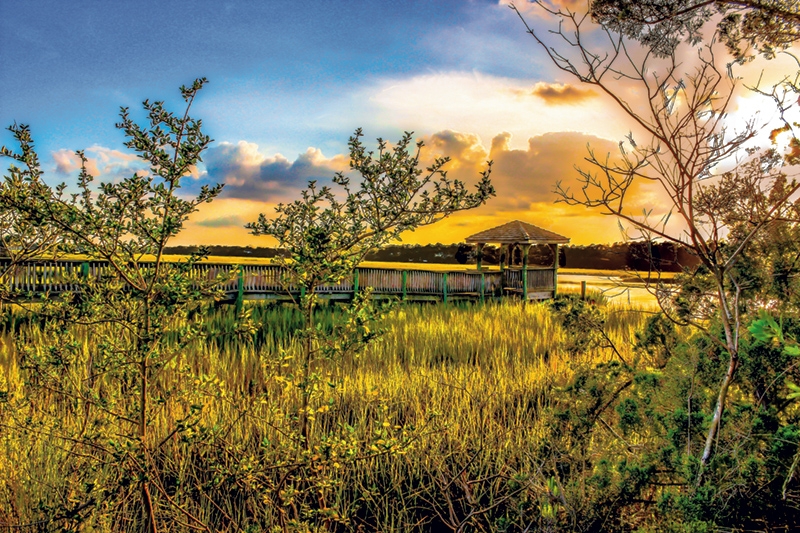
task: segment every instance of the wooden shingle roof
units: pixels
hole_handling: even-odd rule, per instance
[[[559,235],[555,233],[525,222],[519,221],[513,221],[503,225],[477,233],[466,238],[466,242],[471,243],[527,244],[565,244],[569,242],[569,238]]]

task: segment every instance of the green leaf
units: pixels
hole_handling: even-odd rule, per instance
[[[800,386],[788,381],[786,383],[787,387],[791,392],[787,395],[787,399],[795,399],[800,398]]]

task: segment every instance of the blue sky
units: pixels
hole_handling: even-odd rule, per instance
[[[2,2],[0,27],[0,123],[19,121],[32,125],[42,151],[68,147],[80,148],[109,139],[119,105],[134,107],[144,98],[173,98],[178,86],[202,75],[211,80],[196,109],[217,141],[244,138],[295,153],[311,146],[344,148],[348,133],[370,119],[359,112],[359,102],[350,97],[360,88],[385,78],[444,71],[473,71],[514,78],[531,77],[531,59],[524,51],[530,44],[509,11],[486,1],[346,2],[181,2],[168,0],[155,2],[58,1]],[[388,124],[369,124],[384,130],[376,134],[396,134],[400,129]]]
[[[588,144],[602,151],[612,151],[630,128],[611,104],[593,90],[578,86],[551,66],[504,0],[370,1],[84,1],[0,0],[0,124],[29,123],[50,183],[73,179],[77,168],[73,150],[86,149],[92,171],[103,181],[134,173],[138,162],[122,147],[123,137],[114,127],[120,106],[130,106],[133,116],[141,118],[141,100],[166,100],[172,110],[181,110],[178,87],[204,75],[210,80],[192,111],[215,141],[198,173],[185,181],[187,193],[204,183],[226,183],[222,197],[193,217],[179,242],[267,245],[267,241],[249,236],[241,226],[281,202],[293,200],[308,179],[324,179],[347,166],[346,142],[357,126],[363,128],[367,141],[380,137],[395,141],[406,129],[425,141],[431,154],[452,156],[451,175],[474,183],[488,159],[495,159],[494,180],[499,195],[486,206],[410,236],[411,242],[457,242],[473,232],[514,219],[522,219],[573,238],[578,243],[620,240],[615,221],[553,203],[555,181],[576,179],[574,165],[582,162]],[[11,144],[11,134],[1,133],[0,144]],[[529,14],[531,24],[542,23],[535,14]]]

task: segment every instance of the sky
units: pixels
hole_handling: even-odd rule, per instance
[[[173,244],[223,244],[270,246],[269,238],[252,236],[243,226],[263,213],[270,217],[276,204],[294,200],[310,178],[323,182],[348,166],[347,140],[360,127],[368,144],[379,137],[396,142],[405,130],[426,143],[424,157],[450,156],[450,175],[475,184],[489,159],[494,161],[492,177],[498,195],[479,208],[403,236],[408,243],[459,242],[471,234],[518,218],[566,236],[575,244],[616,242],[623,239],[616,220],[584,208],[555,203],[555,183],[577,184],[576,165],[584,165],[589,145],[597,153],[613,153],[632,127],[612,101],[555,69],[504,0],[299,1],[89,1],[0,0],[0,125],[30,124],[48,183],[74,182],[77,169],[75,150],[84,149],[90,160],[89,169],[102,181],[118,180],[142,168],[115,129],[120,106],[130,107],[133,117],[142,121],[141,100],[164,100],[172,111],[183,110],[178,88],[201,76],[209,79],[192,110],[214,141],[197,172],[183,181],[186,195],[209,183],[225,183],[221,196],[195,213]],[[640,204],[658,210],[662,198],[642,191]],[[549,23],[522,4],[531,25]],[[13,148],[12,135],[2,132],[0,143]],[[745,98],[737,108],[746,111],[755,104]]]

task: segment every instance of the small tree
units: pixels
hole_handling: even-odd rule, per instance
[[[674,52],[656,50],[667,57],[659,60],[652,49],[638,47],[608,25],[600,28],[608,46],[603,52],[592,49],[584,40],[586,16],[541,5],[544,11],[560,20],[559,30],[552,32],[568,52],[563,52],[526,24],[526,28],[556,66],[579,81],[594,86],[611,99],[638,127],[637,133],[629,135],[627,144],[620,143],[620,155],[615,159],[589,151],[590,170],[579,169],[581,188],[577,192],[557,185],[560,199],[568,204],[588,207],[618,218],[645,240],[660,239],[685,247],[699,259],[710,280],[708,290],[692,293],[700,297],[687,302],[662,286],[658,289],[659,301],[671,320],[700,328],[728,357],[727,369],[721,381],[700,459],[700,473],[712,454],[730,388],[740,361],[744,280],[737,266],[759,235],[792,212],[793,198],[800,186],[783,175],[784,160],[772,149],[759,152],[746,148],[760,128],[753,119],[739,131],[732,132],[725,121],[737,81],[720,71],[711,45],[698,50],[696,70],[685,73]],[[669,200],[666,216],[656,218],[631,208],[636,186],[652,184]],[[638,100],[626,100],[623,95],[631,86],[643,96]],[[711,330],[709,319],[713,317],[721,326],[721,338]],[[720,167],[735,162],[731,171],[715,174]],[[781,101],[790,106],[786,90]]]
[[[134,122],[126,108],[121,108],[119,127],[128,139],[125,145],[136,152],[149,169],[116,182],[104,182],[95,187],[83,152],[76,152],[82,163],[77,194],[68,194],[64,183],[53,190],[41,180],[41,172],[27,126],[14,126],[10,129],[20,147],[20,154],[2,147],[2,154],[28,167],[24,172],[13,167],[0,192],[0,207],[27,227],[46,228],[48,239],[58,250],[100,261],[92,272],[66,280],[79,289],[58,299],[47,300],[39,311],[51,343],[47,350],[37,350],[19,339],[23,362],[32,376],[29,405],[20,406],[20,414],[29,409],[38,416],[18,416],[19,429],[24,432],[48,414],[53,418],[49,434],[69,444],[68,460],[83,462],[71,471],[77,482],[69,487],[79,494],[66,499],[85,498],[69,508],[49,510],[51,516],[78,517],[103,506],[107,494],[138,493],[138,498],[119,497],[117,501],[137,501],[142,515],[135,528],[154,533],[159,529],[158,507],[167,506],[183,512],[194,526],[204,525],[176,501],[181,494],[167,491],[155,458],[168,437],[182,433],[199,414],[182,395],[159,381],[166,367],[176,364],[184,347],[198,337],[200,329],[188,318],[189,312],[203,301],[216,295],[216,280],[198,280],[191,268],[205,257],[204,250],[178,263],[164,262],[165,247],[182,229],[189,215],[218,195],[222,186],[204,187],[196,197],[187,200],[179,196],[181,182],[192,170],[211,141],[201,130],[202,123],[189,115],[193,101],[207,80],[198,78],[190,87],[181,87],[186,112],[177,116],[165,109],[163,102],[144,102],[149,124],[143,127]],[[118,474],[105,477],[117,485],[96,486],[91,473],[104,464],[114,464]],[[166,405],[179,413],[177,427],[160,427],[155,422]],[[123,516],[130,521],[132,508],[110,509],[116,525]],[[67,433],[77,426],[59,423],[59,419],[81,418],[79,434]],[[37,393],[55,398],[55,402],[36,402]],[[81,341],[88,333],[91,343]]]
[[[449,179],[445,168],[449,158],[439,157],[423,171],[419,166],[422,141],[416,143],[416,150],[412,150],[412,134],[406,133],[393,148],[379,138],[377,154],[367,150],[361,140],[362,132],[359,128],[349,140],[350,168],[359,177],[355,184],[347,174],[337,173],[333,179],[333,186],[318,187],[312,180],[298,201],[276,207],[276,217],[271,219],[261,213],[257,222],[246,225],[255,235],[271,235],[286,252],[276,260],[288,273],[287,283],[302,290],[300,305],[303,315],[305,340],[303,374],[298,384],[303,393],[300,411],[300,434],[308,446],[309,434],[309,394],[313,388],[310,380],[321,355],[328,357],[332,356],[331,348],[340,354],[361,346],[374,337],[368,326],[371,316],[367,293],[351,310],[352,335],[339,333],[337,342],[320,345],[319,329],[314,326],[313,312],[318,303],[317,288],[321,285],[338,283],[350,275],[368,253],[399,239],[403,233],[434,223],[456,212],[475,208],[485,203],[495,193],[489,179],[491,165],[483,172],[474,192],[470,193],[463,182]]]

